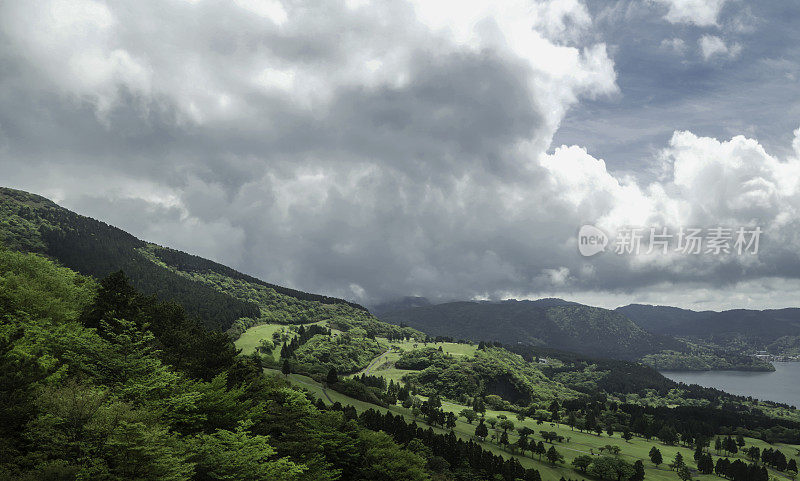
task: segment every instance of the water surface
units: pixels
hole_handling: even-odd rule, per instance
[[[675,381],[720,389],[729,393],[744,396],[751,396],[758,399],[774,401],[796,406],[800,406],[800,362],[773,362],[776,372],[711,371],[692,372],[660,371],[664,376]]]

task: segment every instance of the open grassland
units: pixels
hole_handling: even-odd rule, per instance
[[[565,458],[564,462],[554,465],[528,452],[523,456],[516,452],[512,452],[493,441],[499,438],[500,430],[490,428],[490,435],[486,441],[480,443],[484,448],[496,454],[517,458],[524,467],[538,469],[544,481],[554,481],[563,478],[591,479],[591,477],[576,470],[571,465],[572,460],[581,455],[599,455],[606,446],[620,446],[622,458],[631,463],[640,460],[644,463],[647,481],[679,481],[679,476],[667,466],[679,451],[689,467],[694,468],[693,450],[687,447],[667,445],[655,439],[648,440],[636,437],[627,442],[617,433],[611,436],[604,433],[600,435],[574,430],[565,424],[548,422],[540,423],[532,419],[519,420],[513,412],[487,410],[484,416],[488,419],[504,416],[514,422],[515,429],[508,432],[511,444],[518,440],[516,428],[527,427],[535,431],[534,435],[528,438],[537,442],[542,440],[541,431],[552,431],[565,438],[563,442],[555,442],[554,446]],[[410,410],[397,405],[384,408],[351,398],[327,388],[305,376],[289,375],[290,382],[306,389],[327,403],[335,402],[354,406],[359,412],[370,409],[402,415],[408,421],[414,420],[422,427],[430,427],[420,419],[416,419]],[[381,355],[363,371],[397,381],[405,374],[414,371],[395,369],[393,364],[400,356],[394,349]],[[445,352],[452,349],[454,355],[472,355],[476,346],[461,345],[450,343],[416,343],[418,347],[442,347]],[[796,457],[800,446],[779,444],[771,445],[757,439],[745,438],[747,446],[754,445],[762,449],[769,447],[780,450],[789,457]],[[473,434],[478,421],[471,424],[459,417],[453,430],[460,439],[477,441]],[[658,467],[650,461],[648,453],[654,445],[661,451],[664,462]],[[457,415],[465,406],[448,401],[442,401],[442,409]],[[714,475],[702,475],[694,471],[693,479],[701,481],[721,481],[725,479]],[[720,457],[727,457],[732,460],[737,458],[749,463],[742,451],[733,456],[720,456],[711,448],[710,453],[715,462]],[[786,474],[770,469],[770,476],[779,481],[791,481]],[[393,343],[399,345],[412,349],[414,343]],[[434,427],[434,432],[445,433],[450,430]],[[550,444],[545,442],[548,449]]]
[[[248,328],[234,343],[237,349],[241,349],[244,355],[252,354],[262,339],[272,340],[273,333],[282,330],[289,332],[293,332],[291,329],[298,326],[293,325],[277,324],[263,324]],[[281,348],[280,343],[277,343],[273,352],[273,358],[279,359]],[[307,327],[311,325],[327,325],[327,321],[319,321],[319,322],[303,325]]]

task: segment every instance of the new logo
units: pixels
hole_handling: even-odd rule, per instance
[[[604,251],[609,241],[608,236],[600,229],[592,225],[583,225],[578,232],[578,249],[581,255],[585,257],[590,257],[600,252]]]

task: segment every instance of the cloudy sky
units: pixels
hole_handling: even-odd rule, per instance
[[[587,2],[564,0],[507,2],[447,1],[146,0],[110,2],[87,0],[7,0],[0,2],[0,184],[46,195],[68,208],[118,226],[146,240],[206,256],[272,282],[369,303],[415,294],[435,299],[562,297],[604,306],[644,302],[704,308],[796,306],[800,282],[800,7],[796,1],[656,0]],[[672,250],[638,255],[613,253],[614,234],[626,226],[668,228],[761,227],[758,254],[685,254]],[[612,238],[607,250],[590,258],[579,255],[576,234],[583,224],[597,225]]]

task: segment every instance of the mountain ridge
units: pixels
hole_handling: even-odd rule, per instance
[[[251,285],[257,285],[284,299],[342,307],[368,313],[364,306],[342,299],[305,292],[269,283],[204,258],[144,241],[123,230],[98,220],[71,211],[42,196],[6,187],[0,187],[0,242],[13,250],[43,254],[82,274],[102,278],[118,270],[123,270],[134,286],[148,294],[179,303],[193,316],[201,319],[207,327],[227,330],[239,319],[256,319],[263,315],[263,310],[257,302],[226,292],[201,278],[203,273],[211,273]]]

